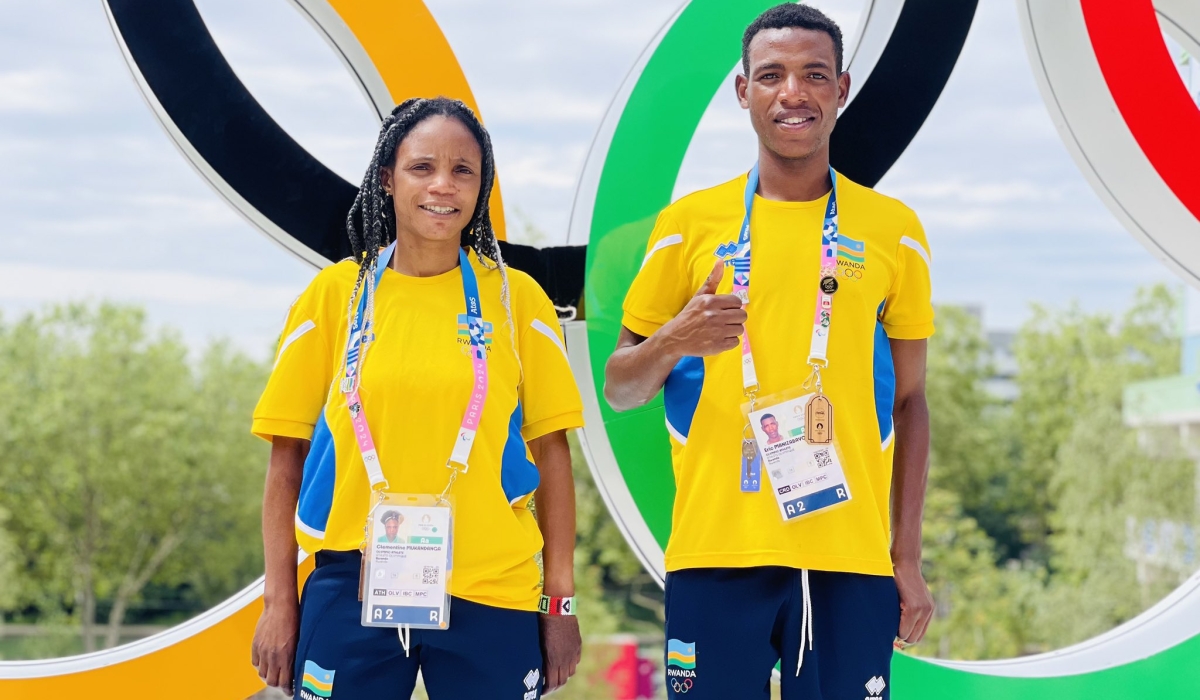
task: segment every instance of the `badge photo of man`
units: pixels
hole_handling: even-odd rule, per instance
[[[772,414],[765,414],[760,419],[762,429],[768,438],[767,444],[775,444],[781,441],[783,437],[780,433],[777,418]]]

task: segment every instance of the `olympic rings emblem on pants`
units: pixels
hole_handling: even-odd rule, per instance
[[[682,682],[677,679],[672,679],[671,684],[672,690],[676,693],[685,694],[690,690],[693,685],[693,681],[689,678],[682,681]]]

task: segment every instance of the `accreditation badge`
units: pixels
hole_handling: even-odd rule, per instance
[[[822,419],[819,423],[821,429],[813,432],[814,442],[807,440],[806,424],[813,422],[814,414],[820,417],[833,414],[828,398],[821,393],[804,393],[799,389],[762,398],[753,411],[744,406],[762,458],[763,466],[784,521],[789,521],[828,510],[852,500],[831,422]]]
[[[450,607],[449,582],[451,572],[453,529],[453,504],[449,498],[428,494],[405,494],[383,493],[372,510],[367,525],[367,539],[364,555],[362,583],[362,622],[363,626],[396,627],[405,625],[417,629],[448,629]]]

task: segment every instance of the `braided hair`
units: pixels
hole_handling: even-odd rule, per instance
[[[512,317],[507,270],[491,222],[489,201],[495,178],[494,154],[490,136],[473,111],[459,100],[443,97],[431,98],[411,98],[396,106],[382,122],[374,152],[358,192],[346,218],[346,227],[354,257],[360,266],[350,302],[350,314],[352,319],[359,297],[366,290],[368,307],[373,311],[374,279],[380,249],[396,239],[396,226],[393,197],[383,189],[380,170],[392,164],[400,144],[417,125],[431,117],[444,116],[461,122],[475,137],[482,155],[482,169],[479,195],[471,219],[461,232],[460,245],[471,248],[482,265],[488,269],[499,269],[502,276],[502,303],[505,308],[515,355],[515,330]]]

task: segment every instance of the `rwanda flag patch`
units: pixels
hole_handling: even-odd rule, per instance
[[[330,698],[332,693],[335,671],[324,669],[310,660],[306,660],[301,685],[301,697]]]
[[[681,641],[674,639],[669,639],[667,647],[667,665],[683,669],[694,669],[696,665],[696,647],[695,643]]]

